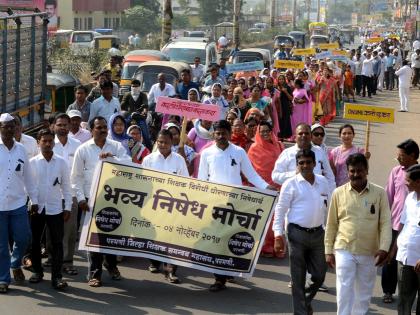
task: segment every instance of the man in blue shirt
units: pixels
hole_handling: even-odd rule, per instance
[[[381,70],[381,60],[378,55],[378,53],[376,50],[372,52],[373,58],[372,64],[373,68],[373,75],[372,82],[373,80],[372,87],[372,94],[375,95],[376,95],[377,88],[378,84],[378,78],[380,74]]]
[[[191,73],[189,69],[183,69],[181,72],[181,78],[182,82],[178,83],[176,87],[176,94],[180,95],[182,100],[188,100],[188,93],[190,89],[194,88],[198,90],[199,88],[199,84],[191,81]]]
[[[385,77],[385,81],[386,89],[389,90],[393,90],[394,86],[394,76],[395,76],[394,72],[395,72],[393,67],[396,57],[392,54],[391,54],[389,48],[386,52],[386,61],[385,68],[386,66]]]

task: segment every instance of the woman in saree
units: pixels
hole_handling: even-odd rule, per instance
[[[302,80],[298,79],[295,82],[295,89],[293,92],[293,113],[291,117],[291,123],[293,132],[299,123],[305,123],[311,126],[312,120],[312,104],[310,99],[305,88],[304,89],[304,84]]]
[[[251,91],[251,96],[248,100],[252,108],[256,108],[263,112],[265,120],[270,121],[272,121],[272,111],[270,102],[263,98],[261,94],[262,91],[259,85],[254,85]]]
[[[278,157],[284,148],[281,142],[278,141],[276,136],[270,123],[266,122],[261,122],[257,128],[257,131],[255,135],[255,141],[248,150],[248,156],[256,172],[268,183],[273,186],[278,190],[280,189],[280,185],[278,185],[272,181],[271,174]],[[272,229],[272,221],[267,232],[261,254],[264,257],[272,257],[275,255],[274,250],[274,233]]]
[[[291,119],[292,110],[293,90],[287,84],[285,75],[278,75],[278,86],[280,93],[280,108],[278,112],[279,116],[280,139],[287,139],[292,136]]]
[[[266,81],[265,82],[265,88],[261,96],[266,97],[271,100],[272,117],[272,121],[273,131],[277,137],[280,131],[279,124],[279,114],[281,105],[280,104],[280,92],[276,87],[275,89],[274,80],[272,77],[267,77]]]
[[[329,68],[325,68],[323,76],[319,78],[317,83],[319,91],[319,97],[320,103],[322,107],[323,112],[323,116],[320,121],[320,124],[324,126],[328,124],[332,120],[333,120],[336,114],[336,104],[337,84],[336,79],[332,76],[333,72]]]

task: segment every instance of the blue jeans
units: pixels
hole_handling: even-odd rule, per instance
[[[21,267],[21,260],[27,249],[31,236],[31,235],[28,217],[27,206],[25,205],[18,209],[7,211],[0,211],[0,284],[10,284],[11,280],[10,272],[10,268],[16,269]],[[12,254],[10,257],[9,242],[9,233],[14,241]]]

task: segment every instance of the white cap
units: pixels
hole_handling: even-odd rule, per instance
[[[8,122],[14,120],[13,116],[12,116],[8,113],[4,113],[2,114],[1,114],[0,118],[0,122]]]
[[[82,115],[80,111],[78,110],[70,110],[69,112],[68,110],[68,115],[70,118],[77,117],[82,118]]]

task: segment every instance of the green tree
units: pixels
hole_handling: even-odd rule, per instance
[[[188,18],[186,15],[182,15],[174,14],[173,21],[172,19],[173,27],[176,29],[184,29],[189,27],[190,25],[190,23]]]
[[[213,25],[226,20],[231,22],[233,19],[233,1],[219,0],[198,0],[199,6],[199,14],[201,19],[204,24],[209,25]]]
[[[133,7],[136,6],[142,6],[156,13],[156,14],[160,13],[160,1],[154,0],[133,0]]]
[[[141,6],[135,6],[131,8],[124,11],[123,27],[126,29],[129,29],[139,33],[141,35],[145,35],[151,32],[156,32],[160,31],[160,21],[156,13],[149,9],[145,7]]]

